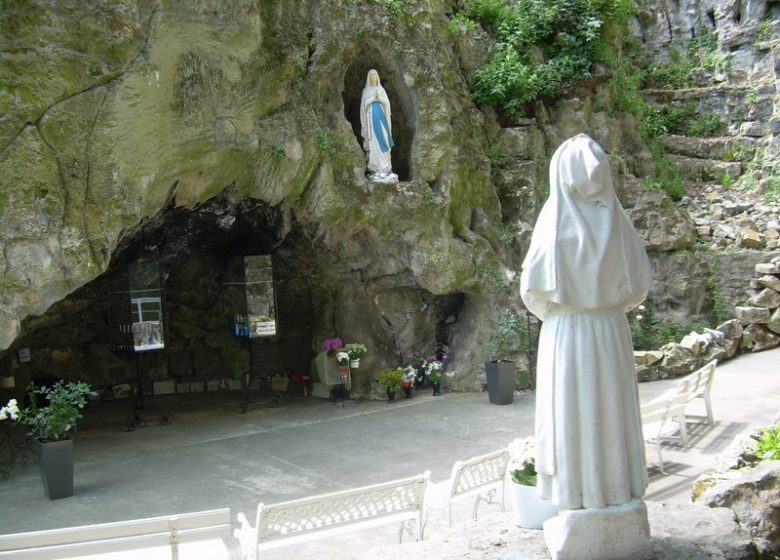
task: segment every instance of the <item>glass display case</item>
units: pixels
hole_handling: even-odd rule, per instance
[[[276,336],[278,327],[277,306],[273,275],[272,258],[269,254],[268,255],[244,256],[242,264],[234,273],[233,281],[225,283],[225,292],[227,321],[230,331],[234,336],[251,338],[272,337]]]
[[[158,261],[139,261],[128,266],[128,274],[120,279],[115,290],[108,293],[109,333],[111,349],[115,351],[128,351],[141,352],[164,349],[165,345],[164,338],[162,292]]]

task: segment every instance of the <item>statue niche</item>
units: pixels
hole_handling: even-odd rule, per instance
[[[368,56],[351,64],[345,74],[342,98],[346,118],[350,122],[357,141],[367,154],[367,174],[370,180],[382,182],[394,182],[393,173],[403,182],[412,179],[411,158],[411,147],[414,139],[413,118],[414,114],[408,90],[395,72],[379,62],[376,57]],[[387,127],[391,134],[378,138],[371,130],[372,108],[371,100],[378,102],[373,106],[378,125],[383,116],[387,119]],[[386,143],[391,137],[393,142],[389,145],[391,153],[377,147],[377,139]],[[384,129],[384,125],[379,125],[379,129]]]

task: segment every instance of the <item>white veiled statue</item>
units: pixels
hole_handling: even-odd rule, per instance
[[[380,83],[379,74],[375,69],[370,69],[367,75],[366,83],[361,96],[361,109],[360,113],[363,142],[363,146],[367,156],[367,168],[370,178],[377,179],[398,178],[392,173],[391,156],[391,148],[395,145],[392,136],[391,107],[385,90]]]
[[[536,420],[538,491],[542,497],[562,509],[596,508],[624,504],[643,495],[648,484],[631,338],[626,312],[644,301],[653,278],[645,249],[614,193],[608,159],[599,145],[583,133],[564,142],[554,153],[550,166],[550,195],[538,218],[521,275],[521,297],[530,310],[544,321],[540,332],[537,371]]]

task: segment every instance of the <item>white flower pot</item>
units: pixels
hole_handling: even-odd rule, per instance
[[[552,518],[558,514],[558,508],[551,503],[539,497],[535,486],[525,486],[512,482],[509,485],[513,503],[513,514],[516,524],[521,527],[529,529],[542,529],[542,524],[548,519]]]
[[[352,369],[356,369],[359,368],[360,362],[360,360],[358,359],[356,360],[351,360],[350,362],[350,366]]]

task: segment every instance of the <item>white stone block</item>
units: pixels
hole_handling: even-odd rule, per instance
[[[544,537],[552,560],[644,560],[652,558],[653,551],[650,539],[650,531],[646,506],[642,500],[634,499],[625,504],[596,509],[562,510],[559,515],[544,522]]]
[[[190,383],[186,382],[182,383],[178,383],[176,386],[177,393],[189,393],[190,391]]]
[[[271,383],[272,389],[279,391],[287,391],[289,382],[288,378],[284,376],[275,376],[271,378]]]
[[[209,392],[215,392],[220,390],[220,384],[221,384],[219,380],[211,380],[206,382],[206,390]]]
[[[204,392],[204,383],[203,381],[200,381],[196,382],[192,382],[189,384],[191,393],[195,393]]]
[[[322,398],[326,398],[326,399],[330,398],[330,390],[331,386],[318,382],[313,383],[312,395],[313,397]]]
[[[176,392],[176,385],[175,381],[155,381],[154,384],[154,395],[173,394]]]

